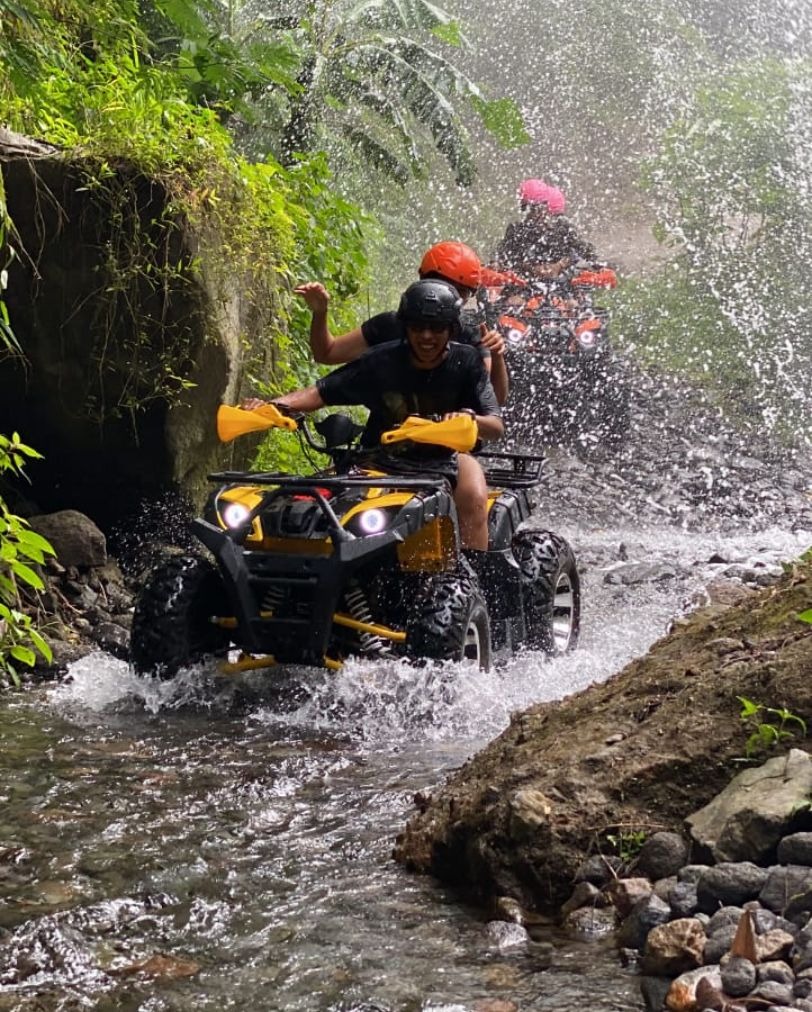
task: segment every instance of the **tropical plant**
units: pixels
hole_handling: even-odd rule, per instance
[[[758,750],[774,747],[784,739],[791,738],[798,732],[804,738],[807,733],[806,723],[802,718],[783,707],[779,708],[767,707],[746,697],[736,696],[741,705],[740,719],[751,731],[746,741],[745,755],[750,760]]]
[[[48,662],[52,656],[50,648],[36,628],[30,615],[24,608],[21,591],[22,586],[38,592],[44,589],[44,581],[34,566],[43,564],[54,551],[49,542],[31,529],[25,520],[10,511],[4,499],[0,496],[0,673],[9,677],[14,684],[20,685],[18,665],[33,667],[38,653]],[[0,435],[0,475],[7,474],[23,477],[26,458],[39,458],[40,454],[20,441],[16,433],[10,438]]]
[[[265,27],[290,39],[301,55],[296,88],[289,91],[279,150],[283,159],[324,146],[333,153],[341,150],[400,181],[421,173],[423,138],[428,137],[434,148],[446,159],[460,183],[470,183],[474,174],[474,164],[467,130],[460,109],[461,104],[470,104],[485,126],[507,147],[525,143],[528,138],[516,105],[508,99],[488,100],[481,89],[446,56],[443,47],[462,47],[467,44],[458,21],[430,0],[285,0]],[[240,9],[237,20],[256,18],[256,0],[250,0]]]
[[[295,91],[299,57],[291,41],[285,34],[277,35],[266,30],[268,17],[261,8],[252,16],[243,12],[240,0],[143,0],[138,21],[153,43],[150,50],[152,58],[172,67],[193,102],[217,108],[223,118],[234,112],[249,113],[248,99],[257,99],[267,89]]]

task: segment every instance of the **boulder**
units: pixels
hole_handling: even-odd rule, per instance
[[[91,519],[77,510],[67,509],[48,514],[42,514],[32,517],[29,522],[32,529],[50,542],[55,551],[58,562],[65,567],[76,566],[79,570],[105,565],[107,561],[106,537]]]
[[[687,818],[686,823],[693,839],[702,846],[710,850],[717,862],[758,861],[767,858],[775,849],[780,839],[790,831],[799,811],[804,810],[812,791],[812,756],[799,749],[792,749],[785,755],[770,759],[760,767],[742,771],[707,805]]]
[[[701,924],[693,918],[683,918],[659,925],[652,929],[647,936],[641,965],[642,972],[647,975],[658,976],[675,976],[702,965],[706,934]]]
[[[665,878],[676,874],[686,863],[688,856],[688,844],[680,834],[669,832],[657,832],[644,841],[632,870],[653,880]]]
[[[697,884],[697,894],[700,908],[709,913],[716,911],[720,905],[738,905],[757,898],[767,879],[768,873],[766,869],[757,866],[751,862],[725,862],[705,870]]]

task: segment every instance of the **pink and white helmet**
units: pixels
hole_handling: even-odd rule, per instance
[[[520,202],[532,204],[546,204],[551,215],[563,214],[566,206],[566,200],[562,191],[540,179],[524,179],[518,188],[518,195]]]

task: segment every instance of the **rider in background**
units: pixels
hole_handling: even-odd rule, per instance
[[[518,195],[523,216],[519,222],[509,224],[495,254],[496,269],[512,271],[523,277],[548,279],[557,277],[568,267],[579,260],[595,261],[596,255],[593,246],[579,236],[571,223],[564,215],[566,200],[561,190],[539,179],[525,179],[519,186]]]
[[[381,313],[367,320],[358,327],[340,336],[330,335],[327,317],[329,294],[320,282],[307,282],[293,290],[307,302],[312,314],[310,336],[311,350],[316,363],[334,365],[351,362],[370,348],[387,341],[405,339],[404,324],[393,311]],[[441,280],[453,286],[463,301],[469,299],[480,286],[482,266],[478,256],[471,248],[461,242],[447,241],[432,246],[423,256],[418,272],[421,280]],[[483,325],[464,321],[455,340],[476,347],[490,376],[499,404],[504,404],[508,396],[509,382],[504,359],[504,341],[498,332]]]

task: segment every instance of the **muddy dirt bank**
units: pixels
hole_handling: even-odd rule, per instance
[[[812,561],[794,566],[776,586],[760,591],[732,608],[715,604],[677,621],[672,631],[610,680],[559,701],[541,704],[513,717],[509,727],[429,798],[415,798],[419,810],[398,839],[394,856],[409,868],[434,875],[485,906],[497,896],[512,896],[530,910],[553,911],[569,896],[578,865],[591,853],[617,854],[617,840],[664,829],[681,829],[684,818],[706,803],[740,770],[752,726],[741,721],[739,695],[771,709],[785,708],[805,719],[812,717],[812,627],[797,616],[812,606]],[[807,745],[794,733],[769,754]]]

